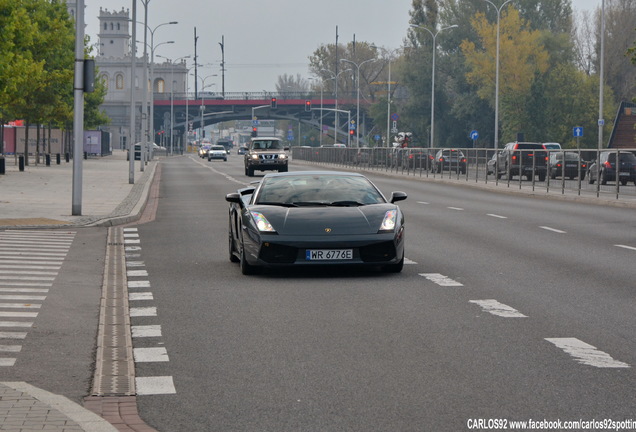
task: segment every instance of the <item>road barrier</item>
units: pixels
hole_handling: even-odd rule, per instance
[[[617,153],[616,159],[621,160],[621,154],[631,153],[636,155],[636,149],[611,149],[597,150],[581,149],[547,150],[548,159],[560,153],[566,161],[571,158],[581,164],[574,175],[566,174],[564,164],[560,169],[551,167],[550,160],[546,160],[547,168],[542,174],[534,164],[525,176],[510,175],[510,167],[515,167],[513,160],[514,156],[530,156],[534,162],[537,152],[546,157],[542,150],[516,150],[502,157],[502,150],[463,148],[396,148],[374,147],[367,148],[311,147],[292,147],[292,158],[322,165],[338,166],[346,169],[361,170],[372,172],[379,171],[403,175],[451,181],[480,182],[508,188],[530,189],[539,192],[567,194],[606,195],[615,195],[616,199],[636,199],[636,166],[632,167],[628,175],[622,174],[618,181],[611,179],[597,182],[595,178],[603,178],[603,167],[592,162],[600,159],[600,153],[608,151]],[[440,151],[446,151],[446,154],[462,154],[466,160],[465,165],[451,160],[440,161]],[[590,167],[593,171],[593,183],[589,183]]]

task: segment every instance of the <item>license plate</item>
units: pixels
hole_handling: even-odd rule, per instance
[[[630,173],[628,172],[620,172],[619,175],[621,177],[629,177],[630,175]]]
[[[275,160],[270,159],[266,159],[262,161],[264,162],[262,163],[269,164],[275,163]]]
[[[306,260],[312,260],[316,261],[323,260],[349,260],[353,259],[353,249],[338,249],[336,250],[306,250]]]

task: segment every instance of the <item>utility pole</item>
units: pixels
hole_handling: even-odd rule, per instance
[[[75,60],[74,91],[74,136],[73,169],[72,198],[72,215],[77,216],[81,215],[82,195],[82,167],[83,139],[84,131],[83,127],[84,115],[84,51],[84,0],[78,0],[77,4],[76,19]],[[25,148],[29,145],[26,142]]]
[[[198,91],[197,72],[198,63],[197,48],[197,43],[198,39],[196,29],[196,27],[194,27],[194,66],[195,84],[194,82],[195,90],[195,101],[198,97]]]
[[[221,49],[222,57],[221,65],[222,79],[222,97],[225,98],[225,83],[224,74],[225,70],[224,53],[224,35],[222,35],[222,40],[219,44]]]

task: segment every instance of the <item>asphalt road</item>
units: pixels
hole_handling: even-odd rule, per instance
[[[132,325],[161,325],[161,337],[135,339],[135,347],[165,347],[168,361],[137,363],[137,376],[172,376],[176,394],[138,396],[140,416],[160,431],[468,431],[473,421],[503,419],[510,430],[511,420],[623,420],[636,418],[636,338],[634,267],[636,255],[636,223],[633,210],[545,200],[371,174],[372,179],[387,196],[393,189],[408,192],[408,200],[400,204],[407,216],[407,266],[397,275],[343,270],[273,272],[247,277],[228,259],[226,194],[256,179],[245,177],[240,156],[232,154],[227,162],[188,157],[168,159],[163,163],[159,204],[154,221],[139,225],[140,255],[148,271],[156,317],[132,318]],[[311,168],[291,163],[290,170]]]

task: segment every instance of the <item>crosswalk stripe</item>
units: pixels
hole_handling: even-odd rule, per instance
[[[133,355],[136,362],[168,362],[169,360],[166,348],[164,347],[155,347],[151,348],[133,348]]]
[[[132,301],[146,301],[153,300],[153,296],[151,292],[143,292],[139,293],[129,293],[129,300]]]
[[[157,308],[155,307],[134,307],[136,308],[131,307],[130,310],[130,317],[142,317],[157,316]]]
[[[26,300],[35,301],[44,301],[46,298],[46,296],[36,296],[16,295],[0,295],[0,300],[21,300],[28,301]],[[2,304],[3,303],[0,303],[0,308]]]
[[[12,321],[0,321],[0,327],[32,327],[33,323],[34,322]]]
[[[133,338],[152,337],[162,337],[161,326],[159,325],[131,325],[132,335]]]
[[[0,367],[9,367],[14,366],[17,359],[15,358],[0,358]]]
[[[33,318],[37,317],[38,313],[36,312],[28,312],[0,311],[0,317],[9,318]]]
[[[25,339],[28,333],[24,332],[0,332],[0,339]]]
[[[21,345],[0,345],[0,352],[20,352],[22,347]]]
[[[143,281],[128,281],[127,286],[128,284],[128,288],[149,288],[150,286],[150,281],[145,281],[141,280]]]
[[[41,308],[41,304],[33,304],[13,303],[0,303],[0,309],[39,309]]]
[[[174,384],[172,376],[158,376],[156,377],[136,377],[135,379],[136,391],[137,395],[148,395],[171,394],[176,394],[176,390]]]

